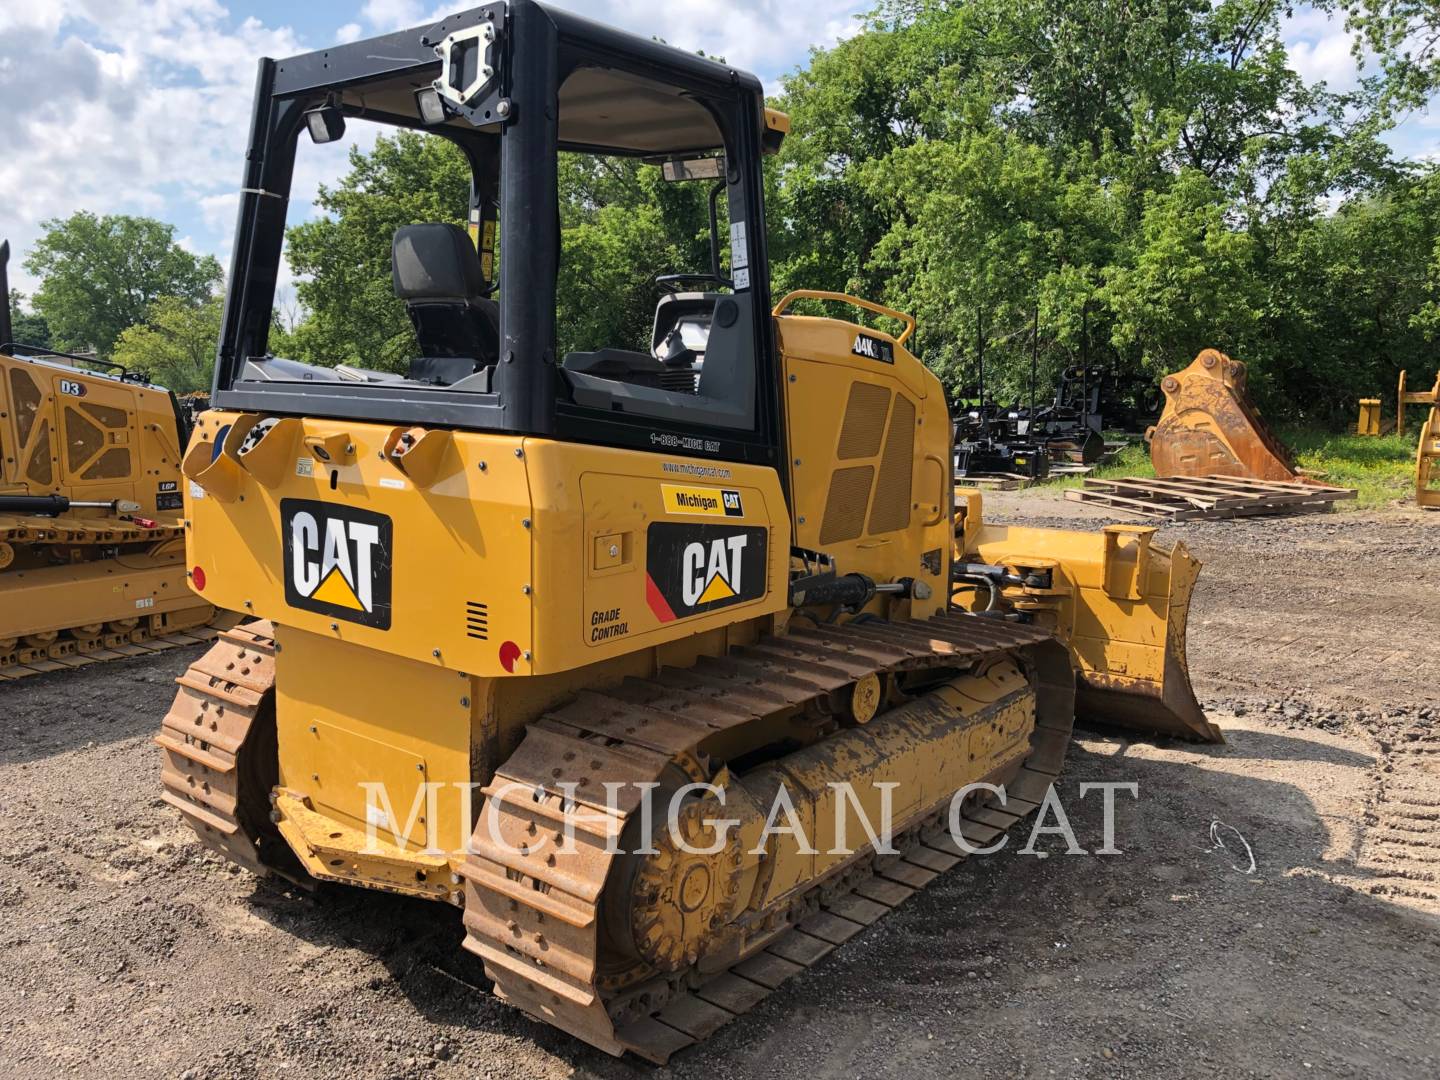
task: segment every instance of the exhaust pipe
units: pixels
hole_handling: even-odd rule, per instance
[[[0,296],[3,296],[3,304],[0,304],[0,348],[13,343],[13,328],[10,305],[10,293],[8,279],[8,263],[10,255],[10,247],[7,241],[0,241]]]

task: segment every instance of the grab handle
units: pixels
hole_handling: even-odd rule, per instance
[[[915,332],[917,325],[915,317],[869,301],[846,294],[819,290],[802,289],[793,291],[780,300],[773,310],[772,315],[779,318],[795,300],[812,299],[833,301],[852,305],[902,322],[907,326],[895,343],[903,347],[911,338]]]

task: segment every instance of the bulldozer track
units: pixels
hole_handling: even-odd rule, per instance
[[[83,546],[102,546],[140,544],[156,544],[183,538],[185,534],[182,525],[159,525],[149,528],[123,521],[54,518],[0,514],[0,542],[9,544]]]
[[[477,835],[460,873],[465,885],[465,948],[482,958],[496,994],[535,1017],[616,1053],[628,1050],[659,1064],[753,1008],[777,988],[895,909],[968,856],[946,829],[948,802],[899,825],[893,845],[900,854],[879,856],[865,848],[758,925],[741,959],[716,972],[693,967],[640,981],[603,968],[600,953],[600,906],[613,856],[604,849],[640,803],[622,792],[616,808],[606,809],[605,782],[651,783],[705,737],[852,685],[867,674],[970,668],[996,656],[1029,657],[1037,688],[1062,706],[1041,713],[1028,746],[989,781],[1009,785],[1005,805],[976,804],[963,811],[961,835],[971,846],[989,845],[1039,806],[1063,764],[1073,724],[1073,676],[1062,647],[1042,629],[971,616],[953,616],[910,625],[885,623],[793,629],[786,635],[603,691],[584,691],[529,726],[520,746],[483,790],[513,848],[499,851]],[[163,752],[163,799],[181,813],[204,845],[258,875],[278,874],[302,882],[282,838],[271,828],[267,764],[276,760],[273,733],[274,638],[271,623],[258,622],[221,632],[214,647],[177,680],[180,690],[156,740]],[[579,854],[562,862],[515,854],[540,824],[550,831],[573,827]],[[573,804],[560,791],[568,780],[576,784]],[[1036,661],[1051,648],[1052,668]],[[1046,682],[1045,670],[1064,674]]]
[[[239,623],[241,617],[218,611],[209,605],[198,605],[194,608],[136,619],[133,626],[102,625],[97,627],[75,627],[48,635],[44,641],[0,640],[0,683],[116,660],[207,643]]]
[[[273,626],[258,622],[220,631],[215,646],[176,680],[180,690],[155,740],[163,752],[162,779],[164,801],[179,810],[204,845],[259,876],[269,875],[277,862],[265,848],[267,843],[284,844],[265,826],[269,813],[265,754],[275,758],[273,740],[267,747],[250,740],[265,726],[264,710],[274,708],[269,696],[275,680]]]
[[[47,631],[43,636],[0,637],[0,683],[210,641],[223,631],[239,623],[240,617],[221,612],[197,599],[192,607],[163,613]],[[16,547],[47,549],[118,549],[154,551],[185,538],[180,523],[145,527],[125,520],[0,514],[0,571],[13,567]]]
[[[464,867],[466,948],[482,958],[498,995],[531,1015],[614,1053],[628,1050],[658,1064],[750,1010],[778,987],[893,910],[968,855],[946,830],[948,800],[905,825],[894,841],[899,855],[877,856],[867,848],[836,868],[753,930],[740,961],[708,973],[695,966],[633,984],[605,968],[600,949],[601,903],[614,855],[606,850],[609,838],[621,836],[640,801],[635,785],[652,783],[707,736],[850,685],[865,675],[970,666],[997,655],[1022,656],[1057,645],[1043,630],[973,616],[949,616],[917,624],[869,623],[797,629],[746,648],[604,692],[587,692],[530,725],[520,746],[483,791],[499,818],[494,840],[478,826]],[[1035,665],[1036,691],[1065,695],[1063,708],[1040,713],[1028,750],[988,780],[1009,785],[1005,805],[976,804],[963,812],[961,834],[970,845],[986,846],[1037,808],[1061,769],[1073,725],[1073,677],[1066,659],[1062,679],[1045,684],[1044,665]],[[541,829],[558,836],[572,828],[577,852],[558,860],[534,840]],[[625,784],[619,799],[606,800],[605,784]]]

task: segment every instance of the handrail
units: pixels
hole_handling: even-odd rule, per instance
[[[899,321],[905,324],[906,328],[895,343],[903,347],[915,332],[917,325],[915,317],[848,294],[819,290],[801,289],[793,291],[780,300],[773,310],[772,315],[779,318],[794,301],[801,299],[811,299],[826,300],[849,304]]]
[[[31,345],[19,342],[11,341],[0,344],[0,351],[16,357],[15,349],[21,350],[27,355],[33,358],[41,358],[48,356],[65,358],[81,363],[94,365],[118,371],[126,375],[130,375],[130,370],[120,363],[91,356],[70,353],[46,347]]]

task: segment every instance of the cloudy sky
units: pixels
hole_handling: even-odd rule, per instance
[[[0,0],[0,237],[8,237],[17,254],[11,265],[11,285],[30,292],[35,284],[18,264],[45,220],[83,209],[152,215],[173,223],[186,246],[227,259],[257,57],[281,56],[432,20],[456,6],[427,0]],[[720,54],[775,86],[780,75],[803,62],[811,45],[825,46],[854,31],[856,13],[870,8],[869,0],[560,0],[561,6],[680,46]],[[1357,72],[1342,25],[1302,8],[1286,27],[1294,64],[1307,79],[1326,80],[1335,90],[1353,85]],[[1409,156],[1430,156],[1440,149],[1440,115],[1416,114],[1391,137],[1396,149]],[[343,171],[344,150],[332,146],[302,155],[294,196],[302,204],[319,183]],[[306,204],[291,207],[291,221],[310,210]]]

